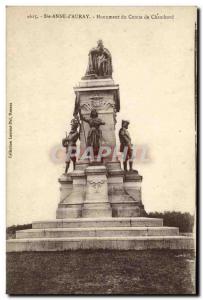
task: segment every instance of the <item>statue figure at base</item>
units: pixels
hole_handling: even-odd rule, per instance
[[[98,119],[98,114],[96,110],[94,109],[92,109],[89,118],[84,116],[83,117],[81,113],[80,115],[81,121],[84,121],[88,123],[90,127],[87,138],[86,145],[88,147],[92,147],[93,149],[94,156],[97,156],[102,142],[102,132],[100,128],[101,125],[105,125],[105,121],[104,123],[99,117]]]
[[[88,65],[84,79],[87,78],[91,79],[98,78],[111,78],[112,76],[112,60],[111,55],[108,49],[104,48],[102,40],[97,41],[97,46],[96,48],[92,48],[89,52],[88,59]]]
[[[71,120],[71,130],[68,135],[68,137],[66,133],[66,137],[63,139],[62,140],[62,144],[66,149],[66,159],[65,164],[66,162],[65,174],[67,174],[70,164],[71,159],[73,163],[73,169],[75,169],[76,159],[76,143],[79,137],[79,133],[77,130],[79,123],[78,119],[75,118]]]
[[[124,157],[123,164],[124,170],[127,171],[127,163],[129,160],[129,171],[133,171],[133,164],[132,155],[133,153],[132,148],[131,139],[130,135],[128,131],[128,127],[130,122],[126,120],[122,120],[122,126],[120,130],[119,130],[120,148],[120,152],[122,152]]]

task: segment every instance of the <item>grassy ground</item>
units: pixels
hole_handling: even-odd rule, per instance
[[[190,251],[153,250],[149,251],[130,251],[79,250],[75,251],[55,252],[39,252],[7,253],[7,293],[12,294],[191,294],[195,293],[194,271],[195,267],[194,253]]]

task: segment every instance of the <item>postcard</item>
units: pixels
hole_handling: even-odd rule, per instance
[[[189,6],[118,7],[92,6],[7,6],[6,30],[7,110],[7,281],[6,293],[12,295],[38,295],[42,294],[93,295],[173,295],[194,294],[198,292],[196,280],[196,151],[197,133],[198,11],[197,7]]]

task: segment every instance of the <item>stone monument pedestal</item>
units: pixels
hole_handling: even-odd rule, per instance
[[[109,202],[108,195],[107,172],[106,167],[102,165],[98,165],[96,166],[91,166],[87,167],[85,171],[87,178],[86,195],[82,211],[82,217],[88,218],[89,217],[112,217],[112,210]]]
[[[63,177],[59,179],[59,183],[61,184],[61,188],[60,188],[62,196],[59,198],[63,200],[59,203],[58,208],[56,212],[56,218],[58,219],[69,218],[78,218],[82,216],[82,208],[84,200],[84,196],[86,183],[85,175],[84,171],[80,170],[75,170],[75,171],[71,173],[67,176],[63,175]]]
[[[83,80],[79,82],[78,86],[74,87],[75,95],[76,93],[75,108],[74,113],[77,114],[80,110],[80,114],[84,117],[89,117],[92,109],[96,109],[100,119],[107,125],[101,125],[102,137],[102,146],[107,146],[110,151],[103,161],[111,161],[115,146],[116,146],[116,138],[115,134],[116,116],[117,112],[119,112],[120,106],[119,85],[114,83],[113,79],[109,78],[107,79],[87,80]],[[80,144],[81,156],[84,152],[87,147],[87,138],[89,129],[89,125],[85,122],[83,120],[80,133]]]
[[[60,194],[61,192],[60,201],[56,214],[56,219],[71,218],[77,218],[84,217],[82,218],[114,217],[136,217],[147,216],[143,206],[141,196],[141,185],[142,177],[136,171],[132,172],[126,172],[122,170],[119,161],[115,161],[113,162],[106,162],[106,164],[98,164],[94,165],[90,163],[80,163],[76,164],[76,170],[67,175],[63,175],[59,180],[60,186]]]

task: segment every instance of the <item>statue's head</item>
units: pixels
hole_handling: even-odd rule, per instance
[[[127,120],[122,120],[122,127],[126,128],[127,130],[130,122]]]
[[[79,125],[79,123],[77,119],[75,118],[71,120],[71,129],[72,131],[76,131]]]
[[[103,41],[101,39],[97,41],[97,44],[98,48],[103,50],[104,46],[103,45]]]
[[[92,109],[90,115],[91,118],[97,118],[98,117],[98,113],[97,113],[96,109]]]

